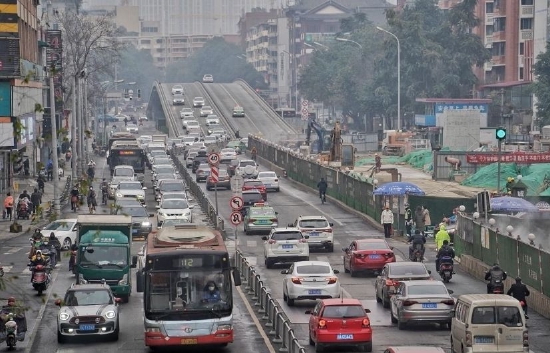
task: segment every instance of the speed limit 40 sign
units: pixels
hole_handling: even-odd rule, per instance
[[[208,163],[213,166],[217,166],[219,163],[220,159],[220,155],[216,153],[211,153],[209,154],[208,155]]]

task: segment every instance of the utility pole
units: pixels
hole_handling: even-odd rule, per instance
[[[76,74],[73,78],[73,93],[72,102],[71,125],[71,143],[72,155],[71,159],[72,177],[73,183],[76,183],[80,175],[78,172],[77,168],[78,162],[77,164],[78,156],[77,145],[77,141],[76,127],[78,119],[77,118],[77,108],[76,104],[77,96],[77,79]]]
[[[83,116],[84,126],[84,134],[88,129],[89,125],[88,112],[87,81],[87,76],[85,71],[84,84],[84,88],[83,95],[84,101],[83,108],[84,112]],[[86,162],[89,158],[89,143],[88,138],[84,139],[83,138],[85,145],[85,160]]]
[[[53,175],[53,188],[54,196],[53,200],[54,204],[54,211],[56,215],[60,215],[61,213],[59,194],[59,175],[58,152],[57,127],[55,104],[55,100],[54,79],[53,74],[55,66],[54,64],[50,71],[49,79],[50,101],[50,109],[51,119],[52,133]]]

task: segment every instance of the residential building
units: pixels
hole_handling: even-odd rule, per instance
[[[4,192],[12,186],[13,176],[10,172],[12,165],[11,155],[16,153],[25,159],[29,159],[29,164],[34,170],[39,152],[36,139],[38,134],[34,133],[38,127],[35,123],[42,120],[41,109],[43,105],[42,90],[43,69],[40,65],[37,7],[39,1],[33,0],[0,0],[0,7],[2,11],[2,16],[0,20],[0,157],[1,164],[0,171],[0,192]]]

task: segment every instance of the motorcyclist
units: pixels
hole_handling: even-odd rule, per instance
[[[444,224],[440,224],[439,230],[436,234],[435,237],[436,245],[436,249],[439,250],[443,245],[444,240],[446,240],[450,243],[451,240],[449,235]]]
[[[49,262],[52,267],[56,267],[57,257],[57,253],[54,245],[49,242],[50,238],[48,237],[49,238],[45,238],[39,248],[43,255],[47,253],[49,257]]]
[[[19,197],[20,200],[26,198],[30,200],[31,199],[31,195],[28,194],[27,190],[24,190],[23,193],[20,194]]]
[[[317,187],[319,191],[319,197],[322,199],[325,194],[328,187],[328,185],[324,178],[320,178],[322,179],[318,182]]]
[[[78,245],[74,243],[73,243],[70,248],[71,254],[69,260],[69,271],[72,271],[76,261],[76,253],[78,250]]]
[[[39,175],[37,179],[38,190],[44,193],[45,182],[44,177],[43,175]]]
[[[527,304],[526,297],[530,295],[530,292],[525,284],[523,284],[521,279],[520,277],[516,277],[515,281],[516,281],[510,288],[507,292],[507,295],[510,295],[516,299],[521,302],[523,302],[523,309],[525,314],[525,318],[528,319],[527,310],[528,309]]]
[[[236,132],[235,130],[235,138],[239,139],[240,137],[240,133],[238,129]]]
[[[93,180],[95,176],[95,171],[94,166],[89,163],[88,166],[87,172],[88,178],[89,180]]]
[[[496,281],[500,280],[502,283],[507,277],[507,273],[500,267],[498,263],[495,263],[492,268],[491,268],[486,272],[485,276],[485,280],[490,282],[488,283],[487,284],[487,293],[489,294],[493,293],[493,289],[496,282]]]
[[[208,303],[216,303],[220,301],[221,300],[220,293],[219,289],[213,281],[209,281],[205,287],[204,288],[203,296],[202,301]]]
[[[409,246],[409,259],[413,260],[413,255],[415,248],[419,245],[421,246],[421,250],[422,258],[424,257],[425,249],[426,237],[421,233],[419,229],[416,229],[414,235],[410,237],[409,242],[413,245]]]
[[[443,244],[443,246],[439,249],[437,254],[436,257],[436,271],[439,272],[440,266],[440,259],[444,257],[450,257],[451,259],[451,263],[453,263],[453,258],[454,260],[455,254],[454,249],[450,246],[448,241],[444,239]]]
[[[74,185],[70,193],[71,195],[71,206],[72,210],[76,212],[78,206],[79,196],[79,191],[77,185]]]
[[[42,253],[42,250],[37,250],[35,254],[31,259],[30,266],[33,267],[32,272],[33,272],[31,276],[31,284],[34,277],[34,267],[39,266],[37,265],[47,266],[48,262]]]
[[[35,242],[39,242],[42,241],[43,235],[40,228],[36,228],[32,236],[32,238]]]
[[[55,250],[57,262],[58,261],[61,259],[61,248],[62,246],[59,240],[56,236],[54,232],[51,232],[49,236],[49,243]]]
[[[106,179],[104,177],[101,184],[102,198],[102,202],[103,204],[107,204],[108,190],[109,185]]]
[[[89,209],[90,214],[92,214],[95,209],[97,205],[96,193],[95,192],[92,186],[90,186],[87,198],[87,202]]]
[[[13,318],[17,325],[17,340],[22,342],[25,338],[25,334],[27,331],[27,325],[26,321],[25,312],[23,308],[18,305],[15,297],[9,297],[6,305],[2,306],[0,313],[0,318],[4,323],[8,321],[8,316],[12,313]]]

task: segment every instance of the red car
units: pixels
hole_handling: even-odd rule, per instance
[[[343,248],[344,254],[343,259],[345,272],[350,273],[353,278],[360,272],[373,272],[378,273],[388,263],[395,262],[396,258],[392,247],[383,239],[373,238],[371,239],[366,239],[356,240],[351,243],[349,247]]]
[[[363,352],[372,352],[372,330],[368,314],[370,310],[364,308],[359,300],[350,298],[338,298],[334,299],[326,299],[319,301],[313,310],[309,310],[304,313],[311,314],[309,321],[309,343],[316,346],[316,352],[323,352],[325,347],[356,347]]]
[[[242,191],[251,190],[258,190],[261,194],[264,201],[267,201],[267,191],[265,185],[260,180],[252,179],[245,179],[242,187]]]

